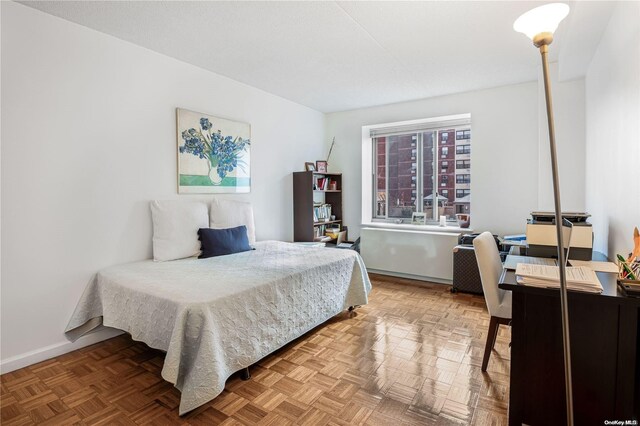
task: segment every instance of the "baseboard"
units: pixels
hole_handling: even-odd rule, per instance
[[[107,327],[103,327],[92,333],[86,335],[74,342],[66,341],[51,345],[9,358],[0,361],[0,374],[6,373],[38,363],[55,357],[114,337],[123,333],[122,330]]]
[[[452,285],[452,280],[442,279],[422,276],[418,275],[402,273],[393,271],[375,270],[377,269],[367,268],[367,271],[371,273],[402,278],[410,279],[418,281],[422,281],[427,283],[431,283],[447,285]]]

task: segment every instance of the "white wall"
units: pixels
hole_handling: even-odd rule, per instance
[[[627,255],[633,247],[632,234],[634,225],[640,227],[640,27],[640,2],[620,2],[616,7],[606,30],[589,67],[586,78],[586,175],[587,185],[586,200],[587,208],[593,216],[596,249],[605,252],[612,258],[618,253]]]
[[[120,40],[12,2],[1,2],[2,25],[2,164],[1,357],[4,371],[71,349],[62,334],[77,301],[93,273],[106,266],[150,257],[152,232],[148,202],[153,199],[195,198],[177,194],[175,108],[182,107],[252,124],[252,193],[232,198],[251,200],[255,206],[257,239],[292,239],[292,171],[301,170],[304,162],[324,157],[324,119],[321,113],[245,85]]]
[[[554,63],[549,66],[554,116],[555,130],[562,210],[566,212],[580,212],[585,211],[585,88],[584,79],[571,80],[562,82],[558,80],[558,64]],[[540,67],[538,90],[539,153],[538,162],[538,200],[537,209],[544,211],[555,211],[552,179],[550,150],[543,76]],[[536,54],[537,50],[533,49]]]

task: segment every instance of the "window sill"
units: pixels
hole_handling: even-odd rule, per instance
[[[364,227],[398,230],[405,230],[425,232],[433,232],[456,233],[469,233],[473,232],[473,228],[461,228],[455,225],[448,225],[443,227],[438,225],[423,225],[401,224],[382,222],[370,222],[366,223],[362,223],[361,226]]]

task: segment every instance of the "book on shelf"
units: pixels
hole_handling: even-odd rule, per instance
[[[553,266],[537,264],[518,263],[516,267],[516,281],[520,284],[548,288],[560,288],[559,271],[558,266]],[[567,289],[595,293],[602,293],[603,288],[595,272],[590,268],[583,266],[577,267],[566,267],[566,283]]]
[[[330,220],[331,214],[332,209],[331,204],[322,204],[314,207],[313,219],[315,223],[326,221]]]
[[[343,233],[339,224],[332,224],[327,226],[325,231],[325,235],[330,237],[333,240],[337,240],[341,233],[346,234],[346,232]]]
[[[316,238],[320,238],[325,236],[326,229],[326,225],[321,225],[314,227],[314,237]]]
[[[335,229],[331,232],[327,231],[325,235],[329,236],[332,240],[338,240],[341,242],[346,239],[346,233],[345,231],[335,230]]]
[[[319,190],[324,190],[325,182],[328,180],[324,177],[318,176],[314,176],[314,189]]]
[[[314,176],[314,183],[313,185],[314,189],[319,190],[323,190],[325,191],[331,188],[335,188],[333,190],[337,189],[337,181],[334,179],[329,178],[320,176]]]

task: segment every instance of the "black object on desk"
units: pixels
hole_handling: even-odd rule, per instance
[[[357,251],[355,252],[360,253],[360,238],[357,239],[357,240],[353,242],[349,241],[345,241],[340,244],[338,244],[331,242],[327,242],[325,246],[326,248],[330,248],[347,249]]]
[[[637,420],[640,414],[640,299],[626,297],[617,286],[615,274],[597,273],[604,290],[602,294],[584,293],[569,290],[568,297],[575,425],[603,425],[605,420]],[[509,420],[509,425],[566,425],[566,417],[563,348],[559,290],[517,285],[514,271],[504,270],[498,287],[512,291],[512,333]]]
[[[640,284],[635,281],[627,280],[618,280],[618,284],[625,295],[629,297],[633,297],[640,298]]]

